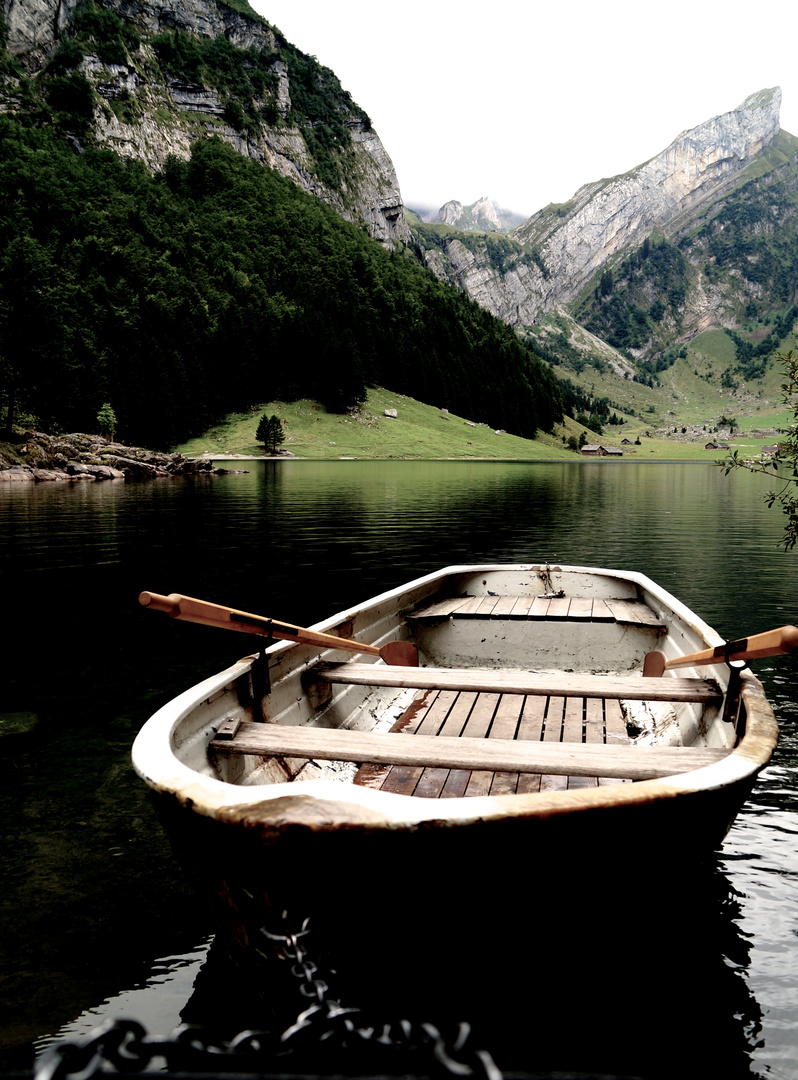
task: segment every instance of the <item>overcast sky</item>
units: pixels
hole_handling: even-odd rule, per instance
[[[583,183],[625,172],[661,151],[683,131],[740,105],[752,92],[775,86],[783,88],[781,127],[798,136],[798,54],[793,0],[717,4],[702,0],[673,0],[667,5],[644,5],[638,0],[576,0],[561,4],[500,0],[407,0],[393,5],[364,0],[250,0],[255,8],[296,46],[333,70],[354,99],[368,114],[394,164],[406,205],[439,206],[453,198],[467,205],[487,194],[503,207],[529,215],[550,202],[565,202]]]

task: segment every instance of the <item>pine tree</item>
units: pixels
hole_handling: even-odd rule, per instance
[[[263,443],[266,450],[272,453],[276,453],[278,446],[284,442],[285,438],[282,422],[275,414],[268,418],[265,412],[261,417],[256,432],[256,442]]]

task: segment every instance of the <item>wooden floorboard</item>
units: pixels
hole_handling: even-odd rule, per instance
[[[524,701],[523,710],[516,737],[521,741],[540,742],[543,730],[547,703],[547,699],[536,697],[525,697]],[[519,775],[517,794],[523,794],[534,793],[540,790],[541,774],[524,773]]]
[[[516,696],[503,695],[497,708],[489,734],[489,738],[515,740],[523,706],[523,699]],[[490,794],[515,794],[517,789],[519,772],[495,772],[490,787]]]
[[[566,698],[553,696],[548,698],[542,741],[546,743],[561,743],[562,737]],[[540,785],[540,791],[554,791],[567,789],[568,776],[553,774],[541,774]]]

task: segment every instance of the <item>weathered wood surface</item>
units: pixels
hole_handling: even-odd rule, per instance
[[[643,601],[571,597],[551,598],[524,596],[520,597],[484,595],[472,597],[453,597],[436,601],[412,613],[408,619],[423,621],[436,621],[449,618],[460,619],[493,619],[538,620],[542,619],[614,622],[660,630],[666,629],[665,625]]]
[[[430,688],[466,691],[549,696],[610,698],[615,699],[717,703],[722,696],[716,684],[709,680],[690,678],[644,678],[640,675],[612,676],[555,673],[543,674],[491,669],[408,668],[375,664],[344,663],[340,664],[322,664],[313,669],[313,675],[322,682],[413,688]]]
[[[217,753],[242,753],[271,756],[295,756],[331,760],[384,763],[428,770],[460,769],[543,774],[550,776],[606,776],[636,779],[663,777],[703,767],[721,760],[728,754],[726,750],[678,747],[615,747],[607,744],[536,742],[505,738],[481,738],[415,734],[410,737],[403,733],[372,733],[346,730],[244,722],[232,740],[213,740],[210,747]]]

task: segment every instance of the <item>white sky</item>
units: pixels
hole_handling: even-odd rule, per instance
[[[565,202],[582,183],[625,172],[663,150],[682,131],[737,107],[753,92],[775,86],[783,88],[781,127],[798,136],[798,58],[795,0],[713,3],[708,0],[672,0],[666,5],[646,5],[637,0],[573,0],[557,4],[531,0],[423,0],[387,4],[372,0],[250,0],[252,6],[299,48],[333,70],[345,88],[369,116],[395,166],[405,204],[437,207],[454,198],[467,205],[488,194],[501,206],[529,215],[550,202]]]

